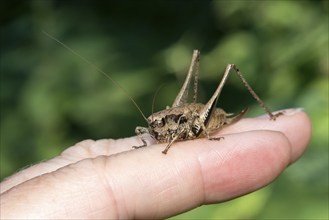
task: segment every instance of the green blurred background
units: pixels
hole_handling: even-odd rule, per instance
[[[217,86],[227,63],[234,63],[240,68],[249,82],[272,110],[302,106],[311,118],[313,125],[313,134],[308,150],[298,162],[290,167],[272,184],[252,194],[221,204],[204,206],[178,216],[172,219],[194,218],[233,219],[261,218],[274,219],[328,219],[328,16],[328,1],[128,1],[66,1],[34,0],[29,1],[1,1],[1,85],[0,89],[1,113],[1,180],[28,165],[54,157],[66,148],[84,139],[116,138],[132,136],[137,125],[145,125],[143,118],[125,95],[114,85],[92,67],[43,34],[42,29],[62,40],[109,74],[130,93],[148,116],[151,112],[152,99],[156,89],[163,85],[156,99],[155,109],[160,110],[171,104],[183,81],[189,65],[193,49],[197,48],[201,50],[199,101],[206,102]],[[229,112],[237,112],[250,105],[249,117],[264,113],[237,78],[233,73],[219,100],[219,105]]]

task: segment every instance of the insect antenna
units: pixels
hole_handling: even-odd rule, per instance
[[[164,85],[165,84],[163,84],[159,86],[154,94],[152,101],[152,107],[151,108],[152,112],[151,116],[152,114],[152,121],[154,121],[153,117],[154,109],[154,108],[156,97],[158,94],[160,90]]]
[[[128,97],[138,110],[141,114],[143,118],[147,121],[148,121],[146,117],[138,105],[125,89],[109,75],[102,70],[97,66],[81,55],[67,45],[56,38],[49,34],[45,31],[42,31],[43,34],[55,41],[61,45],[73,54],[75,55],[91,66],[100,73],[104,75],[106,77],[115,85]]]

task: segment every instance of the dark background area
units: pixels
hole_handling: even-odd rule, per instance
[[[193,49],[201,50],[199,101],[205,103],[215,90],[228,63],[236,63],[248,81],[268,106],[273,110],[302,106],[311,118],[313,125],[313,135],[307,152],[297,163],[291,166],[275,181],[267,187],[249,195],[221,204],[204,206],[174,218],[179,219],[188,218],[238,219],[259,218],[328,219],[328,56],[328,1],[72,1],[31,0],[27,1],[0,1],[1,41],[1,77],[0,81],[1,129],[0,145],[1,149],[1,180],[24,167],[55,156],[68,147],[84,139],[120,138],[134,135],[135,126],[146,126],[142,117],[124,93],[91,66],[41,32],[45,31],[64,42],[111,76],[125,88],[133,97],[147,116],[151,114],[152,100],[155,91],[163,84],[155,103],[155,110],[161,110],[172,103],[182,84],[190,63]],[[264,113],[233,72],[219,99],[218,106],[229,112],[237,113],[247,106],[251,108],[247,116],[252,117]]]

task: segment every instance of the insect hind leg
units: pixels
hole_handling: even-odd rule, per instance
[[[229,69],[233,68],[246,88],[247,88],[249,92],[253,97],[260,105],[265,111],[269,116],[271,120],[276,120],[277,117],[284,114],[282,113],[284,112],[279,112],[275,114],[273,114],[265,104],[259,97],[246,80],[243,76],[242,74],[235,64],[229,64],[227,69],[229,70]],[[228,72],[227,73],[228,75]]]

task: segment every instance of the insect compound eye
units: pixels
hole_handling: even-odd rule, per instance
[[[159,127],[163,127],[165,123],[164,119],[162,118],[161,120],[157,120],[157,126]]]
[[[188,122],[187,121],[187,120],[186,116],[182,115],[181,117],[180,115],[178,122],[180,124]]]
[[[160,119],[162,120],[157,120],[153,121],[150,125],[152,128],[156,128],[163,127],[165,123],[164,120],[165,119]]]

